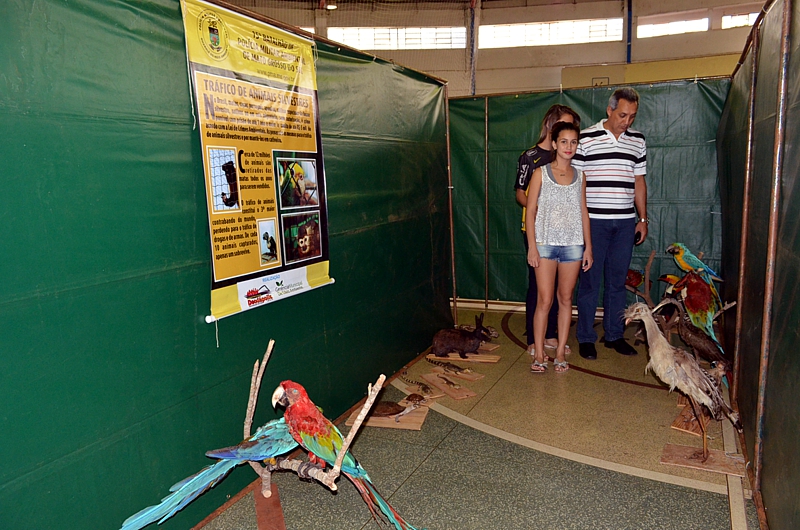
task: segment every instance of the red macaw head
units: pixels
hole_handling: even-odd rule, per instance
[[[299,384],[289,380],[287,380],[280,383],[280,384],[275,390],[272,396],[272,404],[274,408],[278,404],[286,408],[299,402],[309,401],[309,398],[304,388]]]

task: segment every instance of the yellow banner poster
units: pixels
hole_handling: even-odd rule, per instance
[[[194,0],[182,0],[182,5],[190,76],[202,149],[212,255],[211,321],[331,283],[328,271],[327,222],[325,179],[319,123],[313,41],[210,3]]]

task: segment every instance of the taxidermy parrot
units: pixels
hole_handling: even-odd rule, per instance
[[[636,288],[644,284],[644,276],[643,271],[633,269],[629,269],[626,276],[625,285],[631,287]]]
[[[695,272],[709,285],[719,310],[722,306],[721,300],[716,288],[713,284],[713,280],[720,281],[722,280],[715,272],[692,253],[684,244],[676,242],[670,245],[665,251],[672,255],[677,266],[684,272]]]
[[[207,456],[218,459],[216,463],[177,483],[170,488],[171,493],[163,499],[160,504],[148,507],[133,515],[124,521],[121,530],[137,530],[157,521],[159,525],[183,508],[207,490],[219,483],[236,466],[248,461],[263,461],[291,451],[298,446],[290,433],[284,418],[269,422],[256,430],[252,436],[238,445],[207,452]]]
[[[680,293],[687,314],[693,325],[701,330],[719,345],[713,329],[713,319],[720,308],[711,286],[697,272],[687,272],[687,274],[673,286],[673,290]]]
[[[299,444],[309,452],[309,458],[312,463],[333,466],[343,443],[343,438],[338,428],[325,418],[309,397],[302,386],[294,382],[288,380],[282,382],[273,393],[272,400],[273,406],[279,404],[285,407],[284,417],[290,433]],[[377,508],[397,530],[416,530],[416,528],[406,522],[402,518],[374,487],[367,473],[348,450],[342,462],[342,472],[354,485],[366,503],[373,517],[379,521]]]
[[[629,269],[628,270],[626,277],[625,285],[637,289],[644,285],[644,281],[645,275],[643,270]],[[648,288],[649,289],[652,285],[652,280]]]

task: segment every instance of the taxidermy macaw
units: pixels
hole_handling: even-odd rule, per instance
[[[288,380],[282,382],[273,393],[272,400],[273,406],[279,404],[285,407],[284,417],[290,433],[299,444],[309,452],[309,458],[312,463],[333,466],[343,443],[343,438],[338,428],[325,418],[309,397],[302,386],[294,382]],[[379,521],[376,507],[397,530],[416,530],[416,528],[406,522],[402,518],[374,487],[367,473],[348,450],[342,462],[342,473],[353,483],[367,505],[373,517]]]
[[[148,507],[133,515],[124,521],[121,530],[137,530],[157,521],[159,525],[183,508],[207,490],[219,483],[236,466],[248,461],[263,461],[291,451],[298,446],[290,432],[283,417],[269,422],[256,430],[252,436],[238,445],[207,452],[207,456],[219,459],[216,463],[177,483],[170,488],[171,493],[163,499],[160,504]]]
[[[643,270],[628,269],[626,277],[625,285],[637,289],[643,285],[645,276]]]
[[[719,345],[713,329],[713,319],[720,308],[711,286],[697,272],[687,272],[687,274],[673,286],[674,291],[680,293],[687,314],[693,325],[701,330]]]
[[[684,272],[695,272],[709,285],[719,310],[722,306],[721,300],[716,288],[713,283],[714,280],[721,281],[721,279],[715,272],[692,253],[684,244],[676,242],[670,245],[665,251],[672,255],[677,266]]]

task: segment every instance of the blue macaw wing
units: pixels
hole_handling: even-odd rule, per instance
[[[198,473],[181,481],[170,488],[171,494],[163,498],[158,505],[150,506],[131,516],[123,522],[121,530],[137,530],[157,521],[161,523],[176,513],[204,492],[218,483],[240,462],[234,461],[219,461],[215,464],[207,467]]]
[[[236,466],[246,461],[262,461],[288,452],[299,445],[290,435],[284,417],[270,422],[257,429],[250,438],[235,446],[208,452],[208,456],[219,459],[216,463],[203,469],[199,472],[176,483],[170,489],[171,494],[163,498],[161,503],[144,509],[125,520],[121,530],[137,530],[154,522],[162,523],[187,505],[203,493],[217,484]]]
[[[293,450],[299,445],[292,437],[289,431],[284,418],[280,418],[269,422],[257,429],[255,433],[248,439],[235,446],[210,451],[205,454],[211,458],[224,459],[233,459],[243,461],[260,461],[275,457]]]

